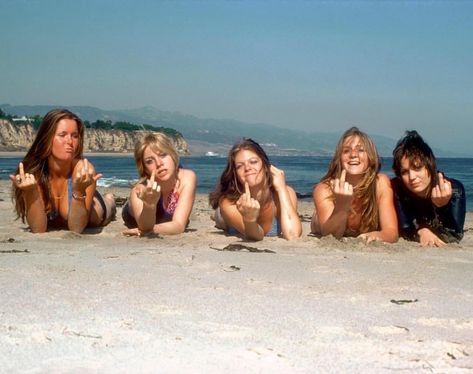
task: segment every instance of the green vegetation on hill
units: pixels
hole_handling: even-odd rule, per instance
[[[103,120],[97,120],[93,122],[86,121],[84,121],[84,127],[92,129],[117,130],[127,132],[142,131],[144,130],[149,131],[160,132],[172,138],[182,137],[182,134],[178,131],[172,128],[160,126],[155,126],[147,124],[138,125],[130,122],[120,121],[113,122],[110,120],[105,121]],[[36,131],[42,122],[43,117],[39,115],[34,115],[29,117],[27,122],[31,123],[31,124]],[[0,119],[7,119],[15,125],[17,124],[11,120],[18,117],[5,113],[0,107]]]

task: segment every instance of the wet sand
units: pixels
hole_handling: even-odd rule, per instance
[[[464,241],[441,248],[420,248],[418,244],[401,240],[397,244],[364,243],[356,239],[336,240],[332,237],[319,239],[308,234],[312,203],[306,200],[299,205],[304,231],[301,239],[291,242],[278,238],[266,238],[261,242],[253,243],[226,236],[213,227],[205,195],[198,195],[187,232],[178,236],[130,238],[120,235],[124,227],[120,217],[102,230],[90,230],[81,235],[65,231],[31,234],[20,220],[14,220],[8,181],[0,181],[0,282],[2,289],[0,300],[0,371],[18,373],[155,373],[303,373],[326,372],[472,372],[473,361],[473,214],[468,214]],[[126,189],[113,189],[116,196],[127,197]]]

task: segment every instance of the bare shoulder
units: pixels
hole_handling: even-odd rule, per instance
[[[181,181],[186,184],[189,183],[195,183],[197,178],[196,179],[196,175],[194,171],[189,169],[185,169],[181,168],[180,170],[179,168],[178,176]]]
[[[313,190],[313,198],[316,199],[324,199],[331,195],[332,191],[330,187],[324,182],[319,182],[315,187]]]
[[[377,178],[377,187],[380,188],[391,188],[391,183],[390,179],[387,175],[382,173],[378,173]]]
[[[224,196],[219,199],[219,207],[222,209],[228,208],[228,207],[236,205],[234,204],[236,203],[232,201],[228,198]]]

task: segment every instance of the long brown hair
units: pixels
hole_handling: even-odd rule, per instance
[[[240,183],[235,166],[235,158],[237,153],[241,150],[249,150],[255,153],[262,161],[264,173],[263,190],[267,191],[263,196],[263,202],[267,199],[270,194],[270,189],[272,189],[272,175],[270,169],[270,162],[268,156],[259,144],[250,138],[245,138],[235,143],[228,153],[227,164],[213,192],[209,193],[209,202],[213,209],[217,208],[219,204],[219,200],[224,196],[234,203],[244,192],[244,186]]]
[[[321,182],[326,183],[329,187],[331,180],[340,176],[343,169],[341,159],[344,143],[347,138],[358,136],[368,156],[368,167],[359,183],[354,188],[354,198],[361,202],[361,210],[357,213],[361,215],[360,233],[376,230],[379,228],[379,213],[377,203],[376,193],[377,175],[381,167],[381,162],[375,145],[370,137],[356,127],[352,127],[343,134],[338,143],[326,174],[322,177]]]
[[[48,159],[52,152],[52,145],[59,121],[68,119],[76,121],[79,138],[78,145],[73,158],[82,158],[83,151],[84,127],[81,119],[75,114],[65,109],[53,109],[47,113],[43,119],[32,144],[25,156],[22,162],[26,173],[33,174],[40,188],[47,213],[51,208],[51,195],[49,185],[49,172]],[[17,218],[21,218],[25,223],[26,207],[22,190],[18,188],[13,183],[12,192],[12,200],[14,201]],[[20,172],[18,167],[15,174]]]

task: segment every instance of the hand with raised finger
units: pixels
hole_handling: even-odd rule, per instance
[[[432,189],[431,198],[432,203],[436,206],[439,207],[445,206],[450,200],[452,196],[452,189],[451,182],[444,178],[443,174],[439,172],[438,175],[438,184]]]
[[[155,206],[158,202],[160,198],[161,192],[161,188],[159,184],[155,180],[155,174],[154,170],[151,174],[150,179],[147,180],[146,186],[137,192],[137,197],[142,200],[144,204],[151,206]]]
[[[335,204],[348,212],[351,208],[351,204],[353,199],[353,187],[350,183],[346,181],[346,170],[342,170],[340,177],[335,179],[331,180],[331,187],[335,197]]]
[[[273,181],[273,185],[276,191],[279,191],[285,188],[286,186],[285,174],[283,170],[279,169],[272,165],[271,164],[270,169],[272,176]]]
[[[15,175],[11,175],[9,176],[11,180],[15,185],[18,188],[24,191],[30,190],[36,186],[37,186],[37,182],[34,175],[29,173],[25,173],[24,169],[24,165],[21,161],[19,164],[19,173]]]
[[[89,164],[87,159],[82,160],[84,161],[78,163],[75,169],[75,174],[73,174],[73,179],[72,184],[74,193],[75,193],[81,196],[85,196],[85,192],[88,187],[92,184],[96,182],[100,177],[101,179],[102,174],[98,174],[94,175],[93,168]]]
[[[242,194],[236,203],[237,210],[239,211],[242,216],[244,221],[249,222],[256,222],[259,216],[260,206],[259,202],[251,197],[249,186],[247,182],[245,182],[245,193]]]
[[[423,228],[419,230],[418,229],[419,241],[421,246],[426,247],[426,246],[433,247],[440,247],[445,245],[446,243],[444,242],[428,228]]]

